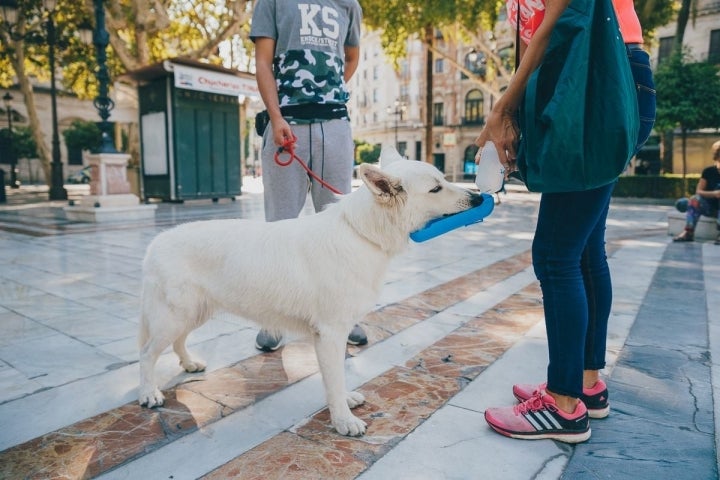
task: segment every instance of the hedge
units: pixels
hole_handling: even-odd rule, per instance
[[[675,199],[688,196],[694,193],[700,177],[698,174],[689,174],[684,178],[680,175],[639,175],[621,176],[612,196],[619,197],[657,198],[664,199]]]

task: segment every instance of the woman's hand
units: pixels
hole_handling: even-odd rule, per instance
[[[517,170],[516,159],[516,149],[519,139],[519,129],[515,113],[503,108],[493,109],[488,116],[486,124],[475,142],[479,149],[475,158],[475,163],[478,165],[482,149],[486,142],[491,141],[496,147],[501,164],[505,167],[506,175]]]

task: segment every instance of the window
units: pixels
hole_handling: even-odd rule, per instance
[[[465,98],[465,107],[464,124],[482,124],[484,120],[483,116],[484,112],[484,96],[480,90],[475,89],[468,92]]]
[[[444,59],[440,58],[435,60],[435,73],[437,73],[439,74],[444,72]]]
[[[433,103],[433,125],[437,126],[444,125],[444,103]]]
[[[710,43],[708,53],[708,62],[716,65],[720,64],[720,29],[716,30],[712,30],[710,34]]]
[[[671,56],[674,40],[674,36],[670,37],[665,37],[660,39],[659,47],[658,52],[658,63],[660,63]]]
[[[409,67],[408,62],[406,59],[402,59],[404,60],[399,61],[400,73],[401,78],[405,79],[409,78]]]
[[[407,142],[405,141],[399,141],[397,147],[398,152],[401,156],[405,157],[407,156],[406,151],[407,153]]]
[[[376,80],[379,78],[379,68],[376,64],[374,67],[373,65],[373,79]]]

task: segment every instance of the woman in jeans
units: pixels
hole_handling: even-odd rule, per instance
[[[514,438],[529,439],[549,438],[570,443],[582,442],[590,437],[589,418],[605,418],[609,413],[608,392],[605,384],[598,376],[605,363],[607,326],[612,302],[612,284],[605,251],[605,232],[610,200],[615,181],[595,189],[565,193],[542,193],[532,249],[534,270],[542,289],[549,355],[546,383],[531,385],[519,384],[513,385],[513,394],[520,401],[519,405],[488,409],[485,414],[486,421],[497,432]],[[516,170],[515,155],[519,132],[516,114],[531,74],[540,64],[555,24],[571,0],[547,0],[543,3],[520,0],[520,63],[504,95],[496,102],[476,143],[480,148],[489,140],[496,145],[501,161],[509,172]],[[631,0],[613,0],[637,89],[641,125],[636,152],[648,138],[655,116],[655,94],[648,54],[641,48],[642,31]],[[508,20],[516,26],[518,6],[517,0],[508,0]]]

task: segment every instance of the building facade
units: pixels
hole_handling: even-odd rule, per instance
[[[382,50],[379,32],[365,32],[361,44],[361,60],[358,73],[352,80],[350,108],[355,139],[382,146],[396,144],[402,154],[411,159],[425,159],[425,66],[427,50],[420,41],[409,41],[407,48],[407,57],[399,61],[397,70]],[[432,118],[433,141],[430,147],[434,164],[444,172],[448,178],[455,181],[474,178],[474,155],[477,150],[474,143],[497,96],[504,89],[503,80],[487,72],[483,54],[476,51],[473,46],[446,42],[438,32],[435,39],[435,48],[448,54],[449,59],[435,55],[433,69]],[[688,22],[684,42],[698,61],[709,61],[720,65],[720,0],[698,0],[697,16]],[[514,30],[507,22],[503,8],[494,31],[486,43],[507,63],[506,67],[511,70],[514,59]],[[694,133],[688,148],[688,172],[699,172],[708,162],[709,145],[720,137],[716,128],[706,131]],[[653,68],[669,54],[676,28],[676,21],[657,29],[654,42],[649,47]],[[494,85],[480,85],[461,71],[459,64]],[[682,171],[681,162],[680,142],[675,142],[673,154],[676,172]]]

